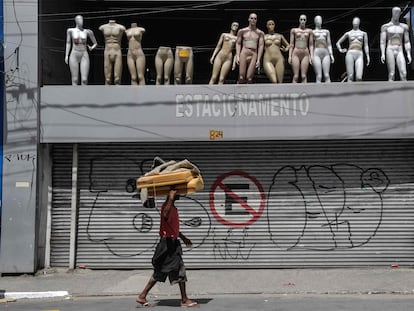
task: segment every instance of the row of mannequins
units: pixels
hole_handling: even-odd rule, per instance
[[[306,15],[299,16],[299,26],[291,29],[289,41],[281,34],[275,32],[276,21],[270,20],[266,22],[267,34],[257,28],[257,14],[251,13],[248,19],[248,26],[240,29],[238,22],[232,22],[229,33],[222,33],[210,59],[213,66],[209,84],[223,84],[230,71],[239,66],[237,83],[252,83],[256,71],[263,61],[264,72],[271,83],[282,83],[285,70],[285,58],[282,52],[288,53],[288,62],[292,67],[293,83],[306,82],[309,66],[314,67],[316,82],[330,82],[330,67],[334,60],[330,31],[322,27],[322,17],[317,15],[314,19],[315,29],[306,28],[307,19]],[[145,84],[145,71],[146,61],[141,42],[145,29],[132,22],[129,30],[112,20],[98,27],[105,39],[104,60],[105,84],[121,84],[122,62],[121,41],[125,34],[128,40],[127,63],[132,85]],[[393,7],[391,21],[381,26],[380,39],[381,62],[387,64],[389,82],[395,80],[396,69],[404,82],[407,78],[407,62],[411,64],[411,48],[408,25],[399,21],[401,12],[400,7]],[[93,50],[97,45],[97,41],[92,30],[83,28],[83,17],[79,15],[75,17],[75,27],[67,29],[65,61],[69,66],[73,85],[87,85],[90,64],[88,50]],[[171,73],[174,67],[174,84],[191,84],[193,79],[193,52],[190,46],[176,46],[174,54],[171,47],[160,46],[155,56],[156,84],[170,84]],[[342,35],[336,43],[338,51],[345,54],[347,82],[362,81],[364,67],[369,65],[370,59],[367,33],[360,29],[360,18],[354,17],[351,30]],[[92,44],[88,45],[88,39]],[[344,47],[346,40],[348,45]]]

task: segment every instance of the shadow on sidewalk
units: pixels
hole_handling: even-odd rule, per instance
[[[181,307],[180,299],[163,299],[161,300],[156,300],[154,305],[156,306],[171,307]],[[203,305],[207,304],[214,299],[208,298],[204,298],[202,299],[191,299],[194,301],[198,303],[198,305]]]

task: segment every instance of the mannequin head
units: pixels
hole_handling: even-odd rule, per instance
[[[302,14],[301,16],[300,14],[299,20],[299,24],[301,28],[304,28],[306,25],[307,19],[306,15]]]
[[[268,30],[269,33],[274,33],[275,29],[275,21],[273,20],[268,20],[266,24],[266,26]]]
[[[358,17],[354,17],[353,19],[352,26],[353,24],[353,29],[359,29],[360,23],[360,19]]]
[[[316,28],[320,28],[322,25],[322,17],[318,15],[318,17],[317,15],[314,19],[315,26]]]
[[[399,21],[399,20],[401,13],[401,9],[398,7],[393,7],[392,12],[392,19],[394,22]]]
[[[75,23],[77,27],[82,28],[83,26],[83,17],[81,15],[77,15],[75,18]]]
[[[233,22],[231,25],[231,29],[233,32],[237,32],[237,31],[239,27],[239,23],[237,22]]]
[[[250,26],[254,26],[255,27],[257,23],[257,15],[254,13],[252,13],[250,14],[248,19],[249,23]]]

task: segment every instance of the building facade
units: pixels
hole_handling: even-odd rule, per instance
[[[145,0],[139,10],[131,12],[132,1],[100,1],[99,5],[111,10],[99,10],[96,1],[54,2],[52,1],[4,1],[4,85],[2,217],[0,253],[0,273],[33,272],[42,267],[86,267],[94,269],[125,269],[150,268],[152,254],[158,238],[159,208],[164,198],[157,198],[155,208],[144,208],[135,187],[135,180],[149,170],[155,157],[170,160],[188,159],[200,168],[205,184],[204,190],[183,197],[176,203],[180,210],[182,231],[192,239],[195,245],[184,254],[188,268],[287,268],[384,266],[396,262],[404,266],[413,266],[414,244],[412,230],[414,223],[413,195],[414,191],[414,133],[412,101],[414,90],[408,65],[408,81],[387,82],[385,65],[381,64],[378,45],[370,45],[373,71],[367,71],[363,82],[342,83],[341,54],[335,50],[337,69],[332,69],[332,83],[314,83],[311,67],[308,84],[270,84],[263,75],[256,73],[256,84],[234,84],[232,72],[224,85],[207,85],[212,65],[205,65],[215,46],[201,46],[195,29],[185,39],[195,49],[193,85],[155,85],[153,58],[158,45],[155,22],[171,14],[168,24],[173,29],[184,20],[195,23],[194,12],[199,13],[199,32],[214,31],[214,35],[202,37],[205,42],[214,43],[229,20],[221,21],[228,12],[243,25],[251,8],[243,1],[236,1],[231,8],[213,2],[184,4],[180,2],[156,4]],[[146,85],[130,85],[125,57],[128,49],[123,48],[124,72],[121,85],[105,85],[103,71],[104,45],[97,26],[110,18],[122,24],[137,20],[146,27],[147,45]],[[91,52],[90,85],[73,87],[64,58],[66,28],[71,27],[78,12],[84,12],[86,26],[95,32],[99,47]],[[336,38],[349,26],[353,16],[376,16],[379,20],[365,27],[376,29],[389,20],[391,8],[401,4],[396,1],[385,1],[381,6],[367,7],[360,4],[349,10],[344,5],[341,12],[330,12],[326,19],[336,17],[329,25]],[[279,3],[279,9],[259,1],[257,5],[258,15],[280,17],[281,24],[296,26],[298,12]],[[167,45],[183,44],[172,29]],[[301,10],[311,18],[318,13],[317,5]],[[218,26],[205,30],[200,24],[209,24],[208,19],[213,19]],[[182,21],[176,19],[177,7],[185,8]],[[286,79],[292,79],[286,62]]]

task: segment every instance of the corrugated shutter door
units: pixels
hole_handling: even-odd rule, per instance
[[[69,265],[70,222],[71,200],[72,157],[72,145],[60,144],[57,144],[53,146],[52,183],[53,190],[52,193],[52,207],[51,250],[50,262],[52,267],[68,267]]]
[[[193,248],[185,250],[184,259],[189,268],[237,267],[242,268],[281,267],[335,267],[388,265],[395,261],[402,265],[412,265],[414,260],[414,238],[412,231],[414,224],[413,196],[414,166],[414,145],[412,140],[390,140],[362,141],[307,141],[139,143],[133,144],[83,144],[79,146],[79,212],[77,262],[90,268],[149,268],[154,247],[158,239],[159,216],[157,210],[143,208],[139,198],[126,191],[127,179],[138,177],[148,170],[155,155],[167,160],[187,158],[201,169],[205,183],[205,190],[182,198],[176,204],[180,211],[182,231],[193,240]],[[158,198],[159,208],[164,198]]]

